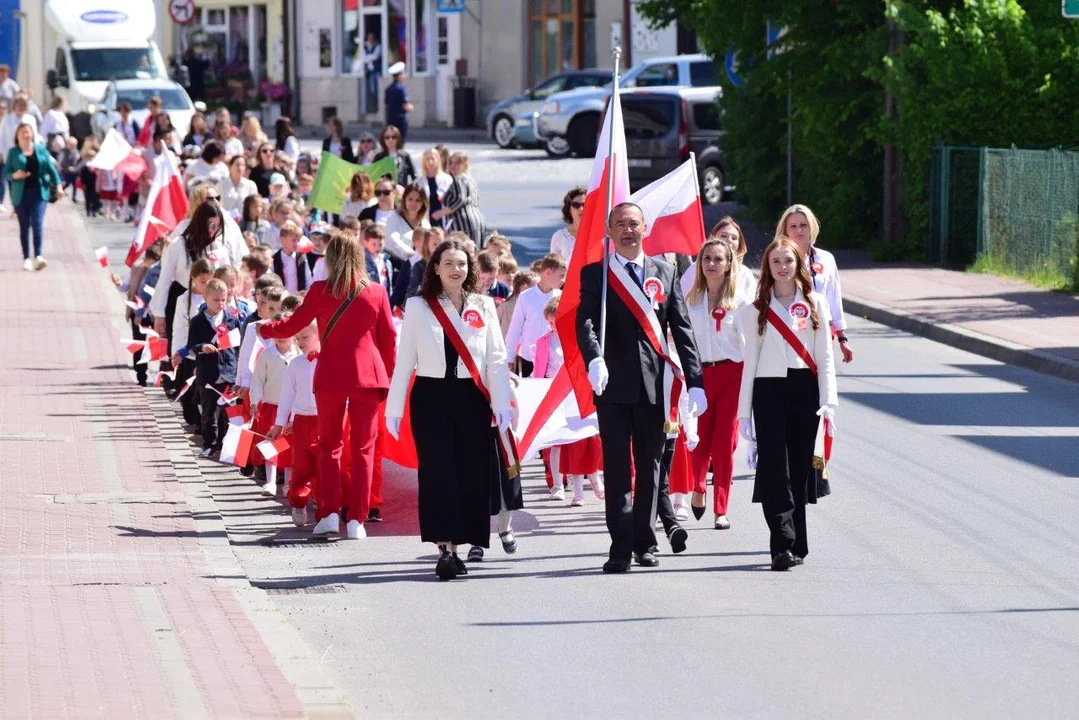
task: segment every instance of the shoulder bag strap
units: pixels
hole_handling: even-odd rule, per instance
[[[325,343],[329,337],[332,331],[340,319],[347,310],[358,295],[359,291],[361,290],[361,286],[357,285],[348,296],[344,299],[328,322],[320,342]]]

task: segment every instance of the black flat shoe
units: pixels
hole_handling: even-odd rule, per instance
[[[469,551],[467,557],[468,562],[479,562],[483,560],[484,556],[484,549],[479,546],[472,546]]]
[[[240,471],[241,476],[249,478],[253,476],[255,469],[254,465],[250,463],[241,468]]]
[[[383,519],[380,508],[370,508],[369,511],[366,522],[380,523],[383,522]]]
[[[671,531],[668,536],[673,552],[678,554],[686,550],[686,544],[688,540],[688,532],[680,526],[675,526]]]
[[[436,565],[435,571],[440,580],[446,581],[456,578],[458,574],[457,564],[452,553],[448,551],[443,551]]]
[[[657,567],[659,564],[659,560],[650,552],[635,554],[634,558],[636,562],[643,567]]]
[[[514,554],[518,548],[518,544],[511,530],[504,533],[499,533],[499,537],[501,541],[504,551],[508,554]]]
[[[602,568],[604,573],[612,574],[625,573],[629,572],[631,565],[629,560],[623,559],[610,559],[605,562]]]
[[[771,570],[776,571],[787,571],[797,564],[795,557],[790,551],[785,551],[772,557]]]
[[[461,560],[457,554],[452,554],[452,556],[456,566],[458,576],[468,574],[468,570],[466,566],[464,561]]]

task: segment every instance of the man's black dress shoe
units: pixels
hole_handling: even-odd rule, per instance
[[[685,551],[688,538],[688,532],[680,526],[675,526],[671,531],[668,536],[673,551],[676,555]]]
[[[605,562],[602,569],[604,573],[625,573],[629,571],[631,566],[629,559],[616,559],[612,558]]]
[[[785,551],[772,557],[771,570],[776,571],[785,571],[790,569],[797,564],[795,557],[790,551]]]
[[[638,564],[644,567],[655,567],[659,565],[659,560],[650,552],[645,552],[643,553],[635,554],[635,559]]]

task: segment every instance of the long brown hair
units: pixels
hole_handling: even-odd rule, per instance
[[[774,285],[774,279],[771,274],[769,263],[770,256],[775,250],[786,247],[794,253],[796,269],[795,282],[802,293],[809,307],[813,330],[819,329],[820,323],[815,303],[812,294],[812,283],[806,266],[805,259],[796,243],[784,235],[778,235],[766,249],[763,254],[760,279],[758,287],[758,295],[755,304],[758,310],[758,329],[759,335],[763,336],[772,292]]]
[[[374,196],[374,184],[366,173],[360,172],[354,174],[351,180],[349,190],[349,198],[353,201],[368,201]]]
[[[205,256],[207,248],[219,237],[223,237],[225,230],[225,222],[220,206],[215,202],[202,202],[192,215],[188,225],[184,230],[182,235],[188,257],[193,262]],[[207,227],[210,219],[216,217],[218,220],[218,229],[215,235],[210,234]]]
[[[426,193],[415,185],[409,185],[405,190],[400,199],[397,212],[408,224],[414,228],[420,226],[427,215],[429,206],[429,201]],[[407,213],[407,209],[406,200],[410,194],[415,194],[419,197],[421,206],[418,217],[414,223]]]
[[[366,264],[363,245],[355,234],[341,231],[331,239],[326,249],[325,260],[327,275],[326,282],[329,293],[333,298],[344,299],[355,288],[361,289],[370,283],[366,270]]]
[[[747,247],[743,231],[736,221],[732,217],[727,216],[716,223],[711,229],[709,235],[710,238],[717,236],[723,230],[727,228],[733,229],[738,234],[738,240],[737,257],[740,262],[744,262],[744,258],[747,253]]]
[[[727,257],[727,270],[720,287],[716,304],[708,309],[711,310],[720,307],[730,310],[735,308],[736,285],[735,281],[740,267],[740,263],[733,249],[726,243],[716,238],[710,238],[702,246],[696,258],[693,284],[686,296],[687,303],[693,305],[699,302],[701,297],[708,298],[708,288],[703,267],[704,252],[710,248],[717,248]]]
[[[424,277],[419,293],[425,300],[436,299],[442,292],[442,281],[435,271],[445,253],[452,250],[461,251],[466,256],[468,268],[466,278],[463,284],[463,290],[466,295],[480,292],[479,280],[476,265],[476,259],[463,243],[457,240],[447,240],[438,246],[427,262]]]

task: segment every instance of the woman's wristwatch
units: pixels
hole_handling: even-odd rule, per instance
[[[841,344],[843,344],[847,343],[847,338],[845,334],[843,333],[837,333],[836,337],[838,342]]]

